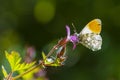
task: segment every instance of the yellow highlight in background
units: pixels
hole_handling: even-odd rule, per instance
[[[34,15],[38,22],[45,24],[49,22],[54,18],[55,14],[55,8],[54,4],[48,1],[39,1],[36,5],[34,9]]]

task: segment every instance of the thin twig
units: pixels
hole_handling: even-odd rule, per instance
[[[28,70],[21,74],[13,78],[15,80],[23,76],[28,73],[41,66],[42,66],[42,60],[41,63],[37,65],[34,66]],[[58,45],[55,45],[50,51],[47,55],[46,58],[48,58],[58,47]]]
[[[5,80],[11,80],[13,72],[11,72],[10,74],[9,72],[8,78]]]
[[[50,51],[47,55],[46,58],[47,58],[55,51],[53,50],[57,50],[55,49],[59,46],[57,45],[55,45]]]

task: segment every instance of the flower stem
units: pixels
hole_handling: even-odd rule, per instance
[[[9,75],[7,79],[5,80],[12,80],[12,76],[13,72],[9,73]]]
[[[41,66],[42,67],[43,62],[41,61],[40,63],[34,66],[21,74],[13,78],[13,80],[15,80],[23,76],[28,73]],[[58,44],[54,46],[47,55],[46,58],[48,58],[54,51],[55,50],[60,46]]]
[[[46,57],[48,58],[54,51],[55,50],[58,48],[58,45],[55,45],[50,51],[47,55]]]

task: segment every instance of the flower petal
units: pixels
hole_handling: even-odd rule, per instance
[[[76,47],[76,43],[73,43],[73,51]]]
[[[70,42],[74,43],[73,44],[73,49],[77,48],[76,47],[76,45],[79,41],[79,40],[78,36],[74,34],[75,35],[71,35],[70,38]]]
[[[70,29],[68,25],[66,25],[67,37],[68,40],[70,37]]]
[[[68,25],[66,25],[67,37],[66,42],[70,41],[71,42],[73,43],[73,49],[77,48],[76,47],[76,45],[79,41],[79,39],[77,35],[77,34],[70,35],[70,29]]]

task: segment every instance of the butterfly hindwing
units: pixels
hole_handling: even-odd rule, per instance
[[[79,34],[80,43],[84,45],[86,47],[94,51],[100,50],[101,48],[102,42],[102,38],[100,34],[101,30],[101,20],[99,19],[95,19],[91,21],[82,29],[82,30]]]

